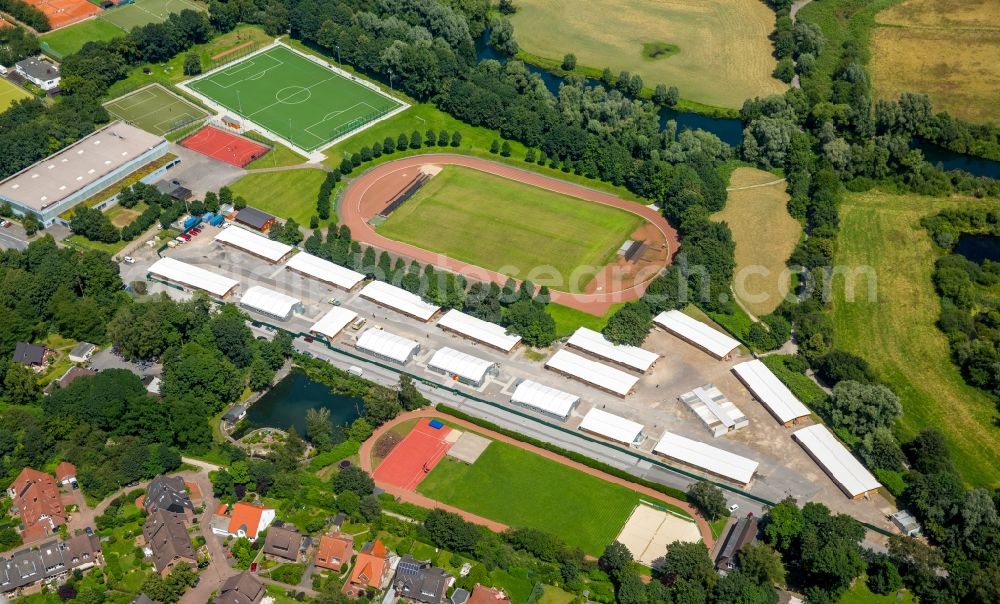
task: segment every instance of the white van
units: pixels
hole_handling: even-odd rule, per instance
[[[363,375],[363,369],[359,367],[355,366],[350,366],[347,370],[348,373],[355,376],[360,377]]]

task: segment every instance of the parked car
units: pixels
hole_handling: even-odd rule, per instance
[[[84,528],[85,533],[89,536],[93,536],[94,534],[94,532],[92,528],[88,526]]]
[[[310,343],[314,342],[314,338],[311,336],[307,336],[303,339],[307,342]]]
[[[192,238],[193,237],[187,234],[182,234],[178,236],[186,242],[190,241]]]
[[[187,240],[179,236],[172,240],[179,244],[181,244],[186,243]]]
[[[11,225],[10,221],[4,219],[0,219],[0,227],[7,228]]]
[[[123,262],[127,264],[133,264],[135,263],[135,259],[130,256],[126,256],[123,258]]]
[[[730,513],[734,512],[739,509],[740,506],[737,504],[733,504],[729,506],[728,509]]]

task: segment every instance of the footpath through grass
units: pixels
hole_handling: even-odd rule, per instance
[[[740,167],[730,175],[729,187],[737,189],[729,192],[725,208],[712,216],[713,220],[728,223],[735,242],[736,278],[734,282],[734,293],[749,311],[759,317],[773,312],[783,300],[790,287],[789,281],[790,273],[786,273],[786,262],[800,239],[801,225],[787,212],[788,197],[785,181],[767,184],[779,179],[774,174],[753,168]]]
[[[272,172],[250,173],[229,186],[235,195],[244,197],[250,206],[272,214],[281,219],[294,218],[300,225],[308,227],[310,218],[316,214],[316,206],[317,194],[326,174],[323,170],[307,168]]]
[[[505,178],[458,166],[446,166],[401,207],[394,212],[378,230],[381,235],[521,279],[529,278],[537,284],[564,288],[579,267],[603,267],[621,244],[644,221],[639,216],[608,206],[553,192]],[[532,275],[540,266],[546,269]]]
[[[900,437],[907,440],[924,428],[937,428],[944,433],[956,464],[965,481],[973,486],[991,488],[1000,485],[1000,428],[994,423],[998,407],[986,394],[965,384],[957,367],[951,362],[947,338],[936,326],[941,303],[930,278],[937,255],[925,230],[918,224],[921,218],[944,209],[968,206],[973,200],[945,200],[912,195],[897,195],[874,192],[848,196],[841,206],[841,227],[839,231],[837,265],[848,268],[871,267],[877,278],[877,300],[869,301],[864,277],[855,280],[854,302],[847,299],[843,278],[835,281],[833,314],[836,347],[863,356],[900,397],[904,412],[896,427]]]
[[[470,466],[447,457],[419,484],[418,491],[424,495],[481,516],[513,526],[534,528],[547,531],[595,556],[600,555],[606,545],[615,539],[641,497],[636,492],[506,443],[493,441],[475,463]]]

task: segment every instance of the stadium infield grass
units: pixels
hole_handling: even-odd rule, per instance
[[[748,167],[739,167],[730,174],[729,187],[736,189],[729,192],[725,208],[711,217],[714,221],[727,223],[735,241],[736,274],[746,276],[735,283],[736,294],[742,303],[750,312],[759,317],[774,312],[791,286],[786,272],[786,262],[798,243],[802,230],[799,222],[788,213],[787,204],[789,198],[784,181],[768,184],[780,179],[772,173]],[[767,270],[766,274],[748,271],[753,267],[762,267]]]
[[[14,103],[20,100],[28,98],[32,96],[27,90],[5,79],[0,78],[0,112],[4,111]]]
[[[619,247],[643,222],[642,218],[629,212],[557,193],[472,169],[456,166],[446,166],[388,218],[378,231],[381,235],[521,279],[530,278],[537,284],[564,288],[578,267],[603,267]],[[550,267],[556,271],[546,270],[532,274],[537,267]]]
[[[175,94],[159,84],[149,86],[115,99],[105,104],[105,107],[112,116],[132,123],[146,131],[158,135],[162,135],[207,117],[208,113],[199,107]]]
[[[606,545],[614,541],[635,507],[643,498],[636,492],[506,443],[493,441],[474,464],[469,465],[446,456],[426,477],[416,489],[423,495],[481,516],[512,526],[534,528],[549,532],[595,556],[599,556]]]
[[[285,171],[253,173],[246,175],[229,186],[235,195],[244,197],[248,205],[272,214],[281,219],[293,218],[301,225],[308,228],[310,217],[316,214],[316,206],[317,194],[326,174],[323,170],[306,168]]]
[[[938,255],[927,232],[918,224],[921,218],[948,208],[959,209],[977,201],[966,199],[935,199],[917,195],[898,195],[876,192],[848,195],[841,206],[841,227],[839,231],[836,264],[847,268],[872,267],[877,279],[877,300],[869,302],[866,279],[856,279],[854,302],[847,302],[843,278],[834,282],[833,311],[834,345],[865,358],[900,398],[904,410],[896,426],[896,433],[905,441],[924,428],[937,428],[945,435],[954,461],[964,480],[971,486],[993,488],[1000,485],[1000,430],[994,422],[997,407],[987,394],[966,384],[951,359],[947,337],[936,327],[941,303],[930,278]]]
[[[769,36],[774,30],[774,12],[757,0],[710,0],[694,3],[677,0],[598,0],[588,3],[586,11],[575,11],[576,5],[568,0],[519,0],[517,12],[510,18],[520,47],[530,54],[560,61],[566,52],[574,52],[578,60],[577,71],[598,72],[607,65],[616,77],[622,69],[641,75],[646,86],[652,87],[659,83],[678,86],[684,98],[712,106],[738,108],[746,98],[784,93],[788,86],[771,76],[776,65]],[[652,44],[677,46],[677,52],[665,58],[650,58],[643,53]],[[574,19],[565,19],[566,14],[574,14]]]
[[[92,41],[108,41],[118,37],[122,37],[127,33],[121,28],[100,18],[93,18],[41,35],[39,41],[45,43],[54,51],[64,57],[80,50],[85,43]]]
[[[100,18],[112,24],[125,31],[129,31],[134,28],[152,23],[161,23],[167,20],[170,14],[175,14],[185,10],[205,11],[207,7],[203,4],[190,0],[136,0],[131,4],[114,7],[101,13]]]
[[[401,106],[398,101],[340,75],[283,46],[276,46],[254,56],[236,61],[209,75],[189,83],[188,87],[233,112],[286,139],[301,149],[314,150],[343,135],[362,126]]]

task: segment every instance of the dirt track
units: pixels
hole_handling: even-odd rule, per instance
[[[677,232],[657,211],[604,192],[493,161],[456,154],[422,154],[380,164],[353,180],[345,191],[339,211],[341,222],[348,225],[354,239],[390,253],[442,268],[478,281],[492,281],[502,285],[508,278],[504,275],[414,246],[381,236],[368,224],[368,220],[384,208],[397,193],[408,184],[421,166],[429,164],[463,166],[549,190],[621,209],[640,216],[654,226],[666,247],[666,259],[672,258],[680,246]],[[552,290],[552,301],[585,312],[601,315],[613,304],[640,298],[653,274],[637,283],[607,278],[601,282],[596,278],[587,291],[596,290],[601,293],[574,293]],[[608,275],[612,271],[605,271],[600,275]]]
[[[504,442],[610,482],[623,486],[643,495],[672,504],[684,510],[694,519],[703,540],[710,552],[715,543],[709,524],[691,504],[668,496],[660,492],[603,472],[548,451],[478,426],[464,420],[438,413],[432,407],[402,414],[378,428],[362,445],[359,453],[361,468],[370,474],[373,474],[372,461],[372,449],[381,436],[397,425],[413,419],[424,418],[444,418],[449,422],[497,441]],[[502,524],[441,503],[416,492],[385,484],[378,484],[382,489],[404,501],[425,507],[438,508],[459,514],[468,521],[485,526],[495,531],[501,531],[508,527]]]

